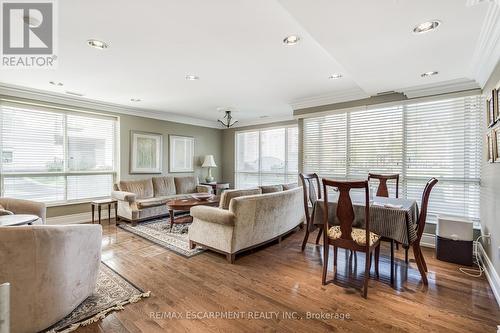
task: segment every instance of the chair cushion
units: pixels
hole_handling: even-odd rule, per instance
[[[366,233],[365,229],[357,228],[352,228],[351,236],[354,241],[359,245],[364,246],[366,245]],[[341,238],[341,230],[340,226],[334,226],[329,229],[328,234],[329,238],[335,240],[333,239],[337,239]],[[369,235],[370,241],[370,247],[380,239],[380,237],[377,233],[370,232]]]
[[[176,188],[175,184],[174,177],[170,176],[166,176],[164,177],[153,177],[152,179],[154,191],[154,195],[155,197],[162,196],[175,195],[176,193]]]
[[[123,180],[119,182],[120,191],[130,192],[136,194],[138,199],[152,198],[154,195],[152,179],[142,179],[140,180]]]
[[[268,186],[260,186],[261,191],[262,189],[262,194],[269,193],[279,192],[283,191],[283,185],[270,185]]]
[[[174,179],[176,191],[177,194],[184,194],[197,193],[198,178],[195,176],[187,176],[185,177],[175,177]]]

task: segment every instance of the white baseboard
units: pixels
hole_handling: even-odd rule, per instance
[[[420,244],[422,247],[435,248],[436,246],[436,237],[434,234],[424,233],[423,232],[422,237],[420,243]]]
[[[92,216],[90,211],[85,213],[73,214],[46,218],[46,224],[52,225],[56,225],[73,224],[87,223],[92,221]],[[101,223],[103,222],[107,222],[108,218],[108,211],[102,211],[101,219]],[[111,213],[111,218],[115,217],[114,210]],[[97,212],[95,215],[95,221],[97,221]]]
[[[488,281],[498,304],[500,308],[500,278],[493,265],[490,259],[486,253],[481,243],[478,242],[477,247],[479,260],[480,260],[485,271],[485,274]]]

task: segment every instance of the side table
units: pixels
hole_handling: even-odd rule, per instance
[[[91,202],[92,216],[92,222],[94,225],[94,214],[95,208],[97,208],[98,214],[98,221],[100,225],[101,223],[101,207],[107,205],[108,207],[108,223],[110,223],[111,219],[111,206],[114,205],[115,213],[115,219],[118,225],[119,217],[118,219],[117,208],[117,200],[113,199],[103,199],[101,200],[96,200]]]

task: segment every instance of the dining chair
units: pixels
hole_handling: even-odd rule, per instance
[[[321,190],[319,176],[315,173],[300,173],[299,176],[301,180],[303,188],[304,206],[306,221],[306,229],[305,236],[303,241],[301,250],[304,251],[307,243],[310,231],[314,229],[313,221],[315,205],[316,201],[321,200]],[[318,244],[323,230],[323,225],[317,225],[319,231],[316,240],[316,244]],[[309,203],[313,209],[311,211],[309,208]]]
[[[423,254],[421,250],[420,243],[425,226],[427,216],[428,204],[431,192],[433,188],[439,181],[435,178],[431,178],[427,183],[424,189],[422,196],[420,212],[416,225],[417,237],[410,245],[412,247],[417,265],[417,266],[422,277],[423,284],[428,286],[427,274],[427,266]]]
[[[333,246],[334,279],[336,278],[337,268],[337,248],[342,248],[365,253],[365,272],[362,296],[367,299],[368,280],[370,275],[371,258],[373,251],[375,254],[375,271],[377,278],[379,274],[378,268],[380,248],[380,236],[370,231],[369,184],[367,180],[361,181],[339,181],[327,179],[323,179],[324,215],[323,231],[324,239],[322,283],[325,286],[328,267],[329,246]],[[355,216],[352,201],[350,195],[350,189],[364,189],[365,193],[365,206],[364,210],[365,228],[356,228],[352,226]],[[340,192],[337,203],[336,216],[340,225],[329,227],[328,187],[336,188]]]

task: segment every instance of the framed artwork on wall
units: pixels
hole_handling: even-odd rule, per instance
[[[492,127],[495,123],[496,119],[494,97],[494,89],[491,94],[486,100],[487,123],[488,127]]]
[[[498,127],[493,130],[493,136],[492,134],[493,141],[492,145],[493,151],[492,158],[494,163],[500,163],[500,127]]]
[[[493,135],[494,131],[490,131],[487,135],[486,139],[487,143],[487,160],[489,163],[493,163],[494,159],[493,154],[494,154],[493,143],[494,143],[493,138],[494,140]]]
[[[493,100],[494,106],[495,122],[500,121],[500,84],[498,85],[496,89],[493,90]]]
[[[169,165],[169,172],[173,173],[178,172],[194,172],[194,138],[192,137],[181,136],[173,135],[169,135],[170,152]]]
[[[162,173],[163,145],[163,137],[161,134],[136,131],[132,130],[130,140],[130,174],[158,174]]]

